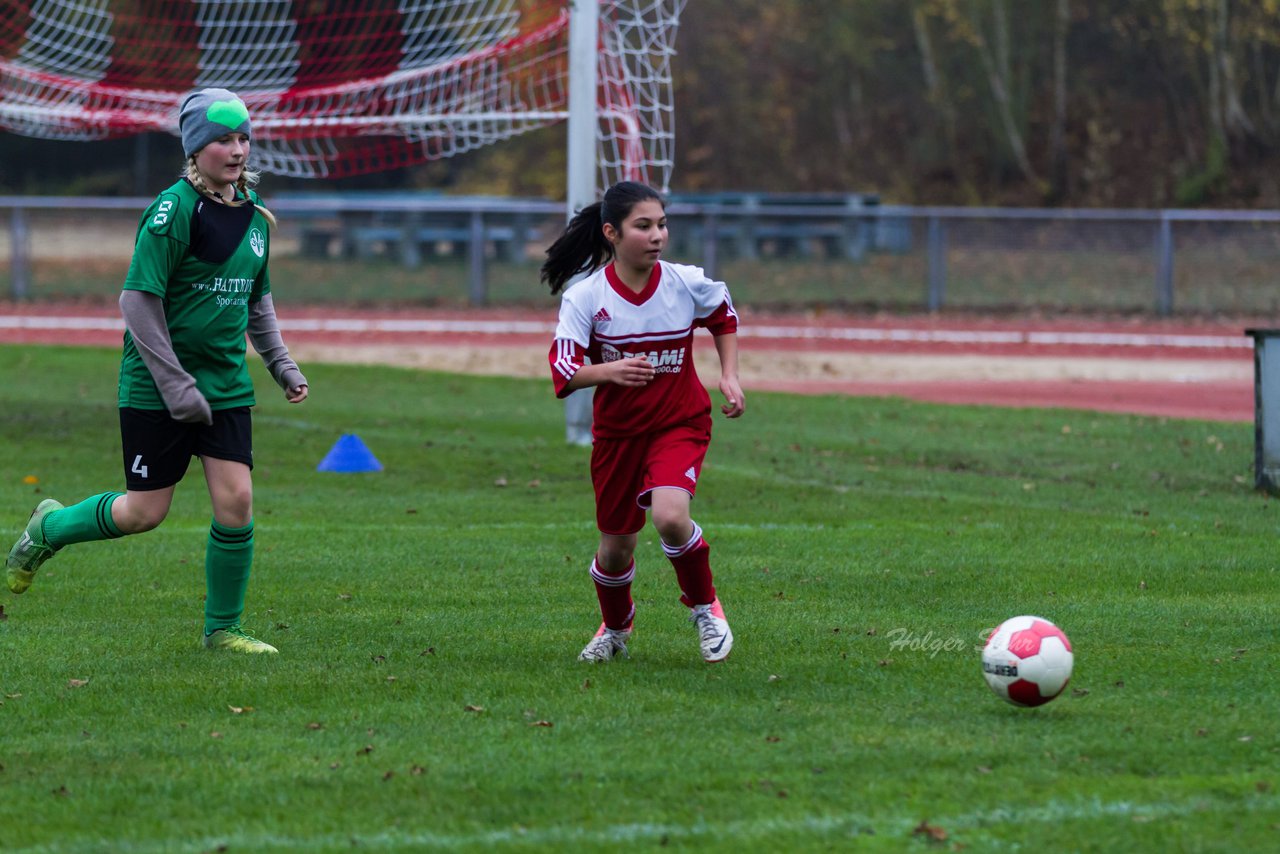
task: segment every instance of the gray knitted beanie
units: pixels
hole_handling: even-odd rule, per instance
[[[250,136],[250,123],[247,109],[243,101],[229,90],[218,88],[206,88],[187,95],[180,105],[179,126],[185,155],[189,157],[214,140],[231,133],[243,133]]]

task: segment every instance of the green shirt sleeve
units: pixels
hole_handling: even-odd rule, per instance
[[[177,224],[180,207],[178,197],[170,193],[164,193],[145,212],[140,222],[131,264],[123,287],[127,290],[140,290],[165,298],[168,283],[183,258],[186,248],[186,242],[181,240],[181,227]]]

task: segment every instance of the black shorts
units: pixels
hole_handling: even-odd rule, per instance
[[[252,469],[252,428],[250,407],[240,407],[212,411],[213,425],[181,422],[172,418],[167,410],[149,410],[121,407],[120,420],[126,485],[129,490],[146,491],[166,488],[177,484],[184,477],[192,455],[245,463]]]

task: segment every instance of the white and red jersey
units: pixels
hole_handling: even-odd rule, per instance
[[[738,319],[725,283],[708,279],[701,268],[658,261],[644,290],[637,294],[620,281],[611,263],[570,287],[563,295],[556,332],[549,358],[557,398],[567,396],[566,386],[587,358],[595,365],[633,356],[646,358],[657,370],[654,379],[643,387],[624,387],[610,382],[596,387],[593,408],[593,435],[604,438],[627,437],[677,424],[710,412],[710,397],[697,376],[692,357],[693,331],[706,326],[715,337],[737,331]]]

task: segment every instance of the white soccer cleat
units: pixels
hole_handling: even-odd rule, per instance
[[[733,645],[733,635],[717,597],[712,603],[693,607],[690,619],[698,629],[702,656],[707,663],[721,662],[728,657]]]
[[[632,629],[614,630],[608,628],[602,623],[596,634],[584,648],[578,657],[578,661],[600,662],[612,660],[620,654],[624,657],[629,657],[626,644],[631,635]]]

